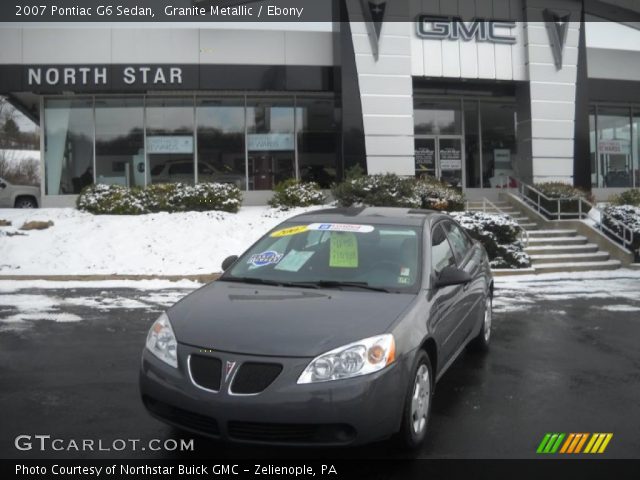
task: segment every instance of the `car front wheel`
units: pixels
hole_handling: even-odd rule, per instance
[[[471,342],[470,346],[473,350],[480,351],[488,351],[490,342],[492,326],[492,296],[489,294],[486,299],[482,327],[477,337]]]
[[[417,448],[423,441],[426,436],[429,421],[431,405],[433,393],[433,380],[431,363],[427,354],[425,351],[420,351],[414,363],[411,380],[405,401],[401,431],[399,440],[404,448],[413,449]]]
[[[36,208],[37,206],[36,200],[30,197],[18,197],[15,202],[15,208]]]

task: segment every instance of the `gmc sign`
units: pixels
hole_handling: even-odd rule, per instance
[[[417,34],[419,38],[443,40],[441,39],[470,41],[474,39],[479,42],[488,42],[506,44],[516,44],[516,37],[509,34],[501,34],[497,32],[501,29],[508,29],[509,31],[516,26],[516,22],[508,21],[487,20],[480,18],[476,18],[469,22],[464,22],[461,17],[455,16],[448,17],[422,14],[417,17]]]

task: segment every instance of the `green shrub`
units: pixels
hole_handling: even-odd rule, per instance
[[[492,268],[505,268],[509,269],[526,268],[531,265],[530,258],[523,250],[523,245],[519,238],[521,229],[517,223],[506,215],[490,214],[479,212],[468,212],[454,212],[450,214],[473,238],[481,242],[486,249]]]
[[[593,198],[590,193],[568,184],[561,182],[544,182],[542,183],[537,183],[533,186],[550,199],[540,198],[540,206],[546,210],[547,215],[556,218],[558,211],[558,200],[560,200],[560,209],[563,214],[577,214],[580,208],[578,200],[569,200],[574,198],[581,197],[593,204]],[[538,201],[535,193],[529,192],[528,196],[534,203]],[[562,218],[572,218],[564,215]]]
[[[633,206],[640,207],[640,189],[636,188],[625,191],[617,195],[614,195],[609,198],[610,203],[614,205],[629,205]]]
[[[277,184],[275,188],[275,192],[269,203],[270,206],[284,210],[295,207],[304,207],[314,205],[323,205],[326,199],[321,190],[320,186],[314,182],[300,182],[294,179],[289,179]]]
[[[622,223],[633,231],[633,235],[631,248],[639,256],[640,242],[640,206],[626,205],[615,205],[604,208],[602,220],[604,225],[618,234],[619,236],[624,237],[624,233],[622,228],[616,222]],[[627,239],[629,238],[627,233]]]
[[[99,184],[86,187],[80,194],[76,202],[78,209],[96,214],[117,214],[132,215],[158,212],[195,211],[220,210],[234,213],[239,210],[242,199],[241,191],[235,186],[227,184],[205,183],[194,185],[177,184],[156,184],[150,185],[145,188],[139,187],[130,188],[118,185],[103,185]]]
[[[147,213],[147,209],[144,202],[144,197],[141,188],[137,187],[129,188],[119,185],[109,185],[98,184],[84,187],[76,201],[77,209],[96,214],[116,214],[133,215]]]
[[[339,205],[347,207],[357,205],[415,208],[423,208],[439,210],[459,210],[463,207],[464,199],[461,193],[456,189],[433,178],[427,177],[423,178],[403,177],[393,174],[378,174],[376,175],[350,175],[341,183],[333,186],[332,192]]]

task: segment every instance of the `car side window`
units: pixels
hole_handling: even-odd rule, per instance
[[[177,163],[170,166],[169,173],[170,175],[183,174],[193,174],[193,163],[187,162],[182,163]]]
[[[436,276],[447,266],[456,266],[456,260],[446,235],[441,225],[439,224],[434,227],[432,234],[431,256],[432,260],[432,269]]]
[[[462,261],[472,247],[472,243],[464,232],[456,225],[450,222],[445,222],[444,226],[447,232],[447,236],[453,248],[455,254],[459,261]]]

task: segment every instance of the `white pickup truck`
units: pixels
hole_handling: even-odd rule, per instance
[[[39,207],[40,191],[39,187],[19,185],[14,185],[5,180],[0,177],[0,208],[14,207],[17,208],[35,208]]]

